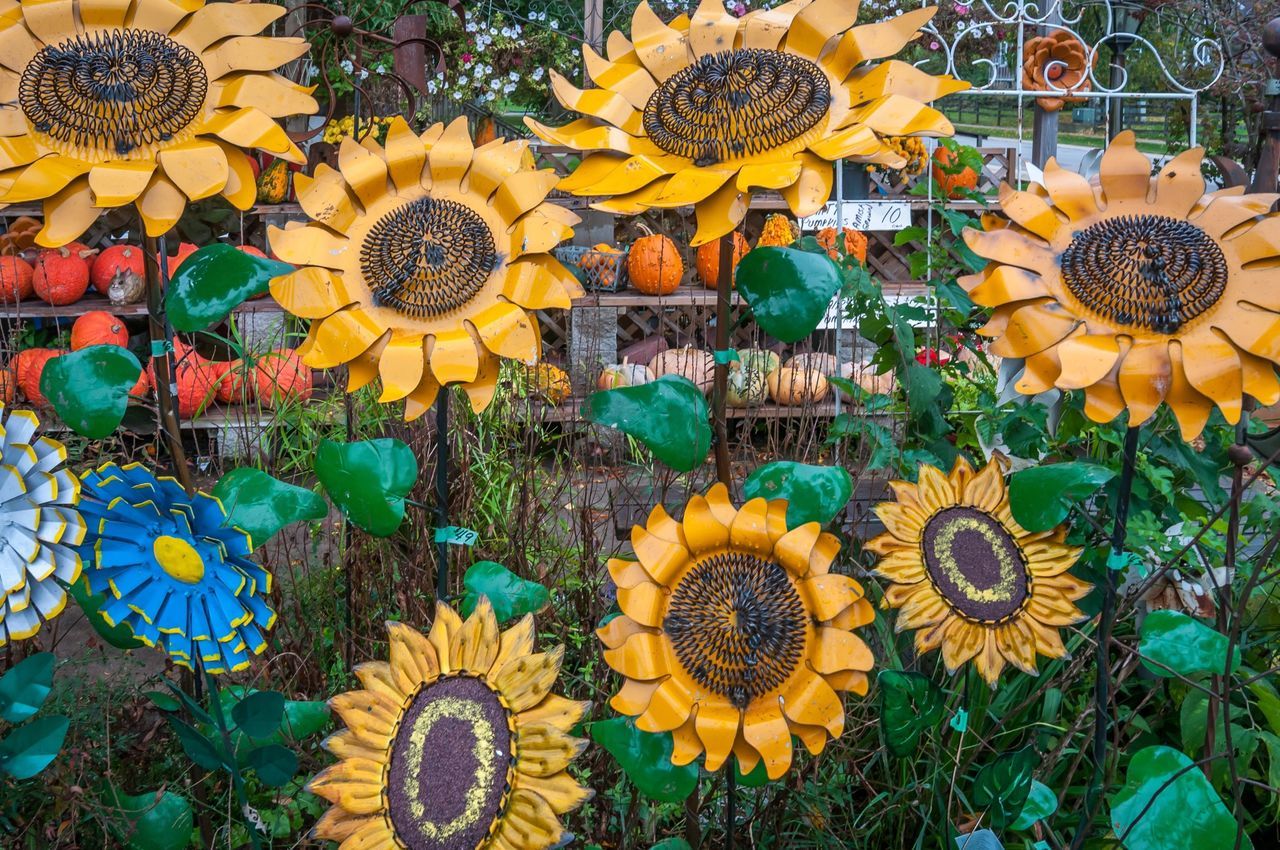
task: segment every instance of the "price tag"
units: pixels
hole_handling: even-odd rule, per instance
[[[1140,555],[1136,553],[1112,550],[1108,555],[1106,565],[1110,570],[1122,571],[1131,566],[1141,577],[1146,575],[1145,563]]]
[[[472,546],[478,541],[478,533],[470,529],[454,526],[449,526],[435,529],[434,539],[436,543],[443,542],[453,545]]]
[[[963,733],[967,730],[968,720],[968,712],[964,709],[959,709],[956,713],[950,720],[950,724],[951,728],[958,732]]]
[[[1033,845],[1032,850],[1051,850],[1050,844],[1046,841],[1040,840]]]
[[[802,231],[816,231],[826,227],[837,227],[837,216],[843,219],[840,225],[862,231],[895,231],[902,230],[911,225],[910,203],[903,201],[871,200],[847,201],[841,203],[829,202],[814,215],[799,220]]]

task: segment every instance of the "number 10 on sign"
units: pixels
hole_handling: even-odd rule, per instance
[[[829,201],[820,212],[800,220],[801,228],[805,231],[815,231],[828,227],[836,227],[837,207],[841,207],[842,226],[862,231],[897,231],[909,227],[911,218],[909,202],[895,201],[846,201],[841,204]]]

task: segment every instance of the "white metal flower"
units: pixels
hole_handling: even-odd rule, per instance
[[[40,422],[31,411],[8,411],[0,403],[0,646],[35,635],[44,622],[56,617],[66,605],[66,586],[80,578],[82,560],[72,547],[82,542],[87,529],[78,509],[80,480],[63,466],[67,455],[63,444],[50,438],[34,436]]]

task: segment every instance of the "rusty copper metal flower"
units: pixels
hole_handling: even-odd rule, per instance
[[[1037,105],[1049,112],[1059,111],[1066,103],[1084,102],[1085,98],[1072,95],[1092,90],[1089,75],[1092,66],[1096,64],[1096,55],[1089,61],[1089,47],[1066,30],[1057,30],[1050,34],[1030,39],[1024,44],[1022,88],[1026,90],[1056,92],[1065,91],[1064,95],[1037,97]]]

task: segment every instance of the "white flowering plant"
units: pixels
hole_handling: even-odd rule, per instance
[[[446,53],[446,74],[428,82],[428,91],[434,95],[491,106],[500,102],[525,107],[538,107],[546,102],[550,94],[546,68],[553,67],[572,78],[580,74],[581,60],[576,41],[568,36],[560,21],[549,12],[529,11],[525,20],[496,11],[487,18],[469,17],[465,27],[436,34]]]

